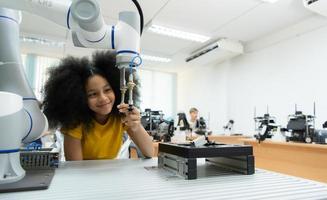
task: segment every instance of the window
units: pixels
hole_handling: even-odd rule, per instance
[[[162,110],[166,117],[174,117],[176,110],[176,75],[172,73],[154,71],[139,69],[138,71],[140,76],[141,84],[141,110],[144,111],[144,109],[149,108],[152,110]]]
[[[45,83],[48,77],[47,71],[49,67],[56,65],[59,61],[59,59],[32,55],[24,55],[23,53],[22,58],[23,67],[27,76],[27,78],[32,89],[37,99],[41,100],[43,98],[42,94],[44,86]]]
[[[43,94],[43,89],[47,79],[48,79],[48,73],[47,73],[49,68],[58,64],[59,63],[59,59],[54,58],[44,57],[38,56],[37,58],[36,67],[37,71],[36,72],[36,79],[35,84],[36,84],[34,93],[35,91],[36,96],[38,99],[42,99],[43,97],[42,92]]]

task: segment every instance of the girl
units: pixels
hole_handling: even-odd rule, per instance
[[[58,67],[52,69],[48,80],[45,86],[44,112],[48,119],[50,128],[54,128],[61,127],[61,131],[64,135],[64,147],[66,160],[107,159],[112,159],[116,157],[122,144],[122,140],[123,132],[126,131],[134,142],[140,149],[144,156],[151,157],[153,153],[152,140],[141,124],[139,110],[135,107],[129,112],[127,103],[118,105],[121,95],[119,87],[120,83],[120,74],[119,70],[116,66],[116,55],[108,51],[106,52],[99,52],[94,55],[92,63],[86,58],[79,59],[72,57],[68,57],[62,60]]]

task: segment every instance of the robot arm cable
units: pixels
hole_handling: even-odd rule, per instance
[[[142,35],[143,31],[144,23],[144,19],[143,12],[141,8],[141,7],[137,1],[138,0],[132,0],[135,5],[137,8],[138,12],[140,16],[140,35]]]

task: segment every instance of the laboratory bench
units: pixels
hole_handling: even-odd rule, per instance
[[[251,138],[250,136],[238,135],[209,135],[208,138],[210,141],[214,141],[218,143],[229,144],[244,144],[243,139],[247,139]]]
[[[56,171],[51,184],[47,190],[42,190],[25,192],[5,193],[0,193],[0,200],[7,200],[19,199],[24,200],[57,200],[110,199],[124,199],[143,200],[152,199],[161,200],[171,199],[182,200],[199,199],[203,200],[212,199],[217,199],[221,200],[226,199],[291,199],[326,199],[327,195],[327,184],[287,175],[260,169],[256,169],[255,174],[251,175],[243,175],[216,169],[202,161],[197,164],[204,172],[194,180],[187,180],[162,169],[157,169],[157,158],[152,159],[139,159],[135,160],[131,159],[113,160],[81,161],[73,161],[62,163]]]

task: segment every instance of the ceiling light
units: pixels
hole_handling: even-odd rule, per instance
[[[46,39],[41,38],[29,37],[21,37],[20,40],[22,42],[37,44],[42,45],[57,47],[61,48],[64,47],[65,43],[63,42],[59,42]]]
[[[260,0],[267,3],[275,3],[279,0]]]
[[[194,41],[197,42],[203,43],[210,39],[210,37],[205,36],[197,34],[186,32],[178,30],[165,27],[156,25],[151,25],[149,29],[151,31],[155,33],[177,38]]]
[[[163,62],[167,63],[171,61],[171,59],[167,58],[154,56],[146,55],[141,55],[141,58],[145,60],[153,61],[158,62]]]

